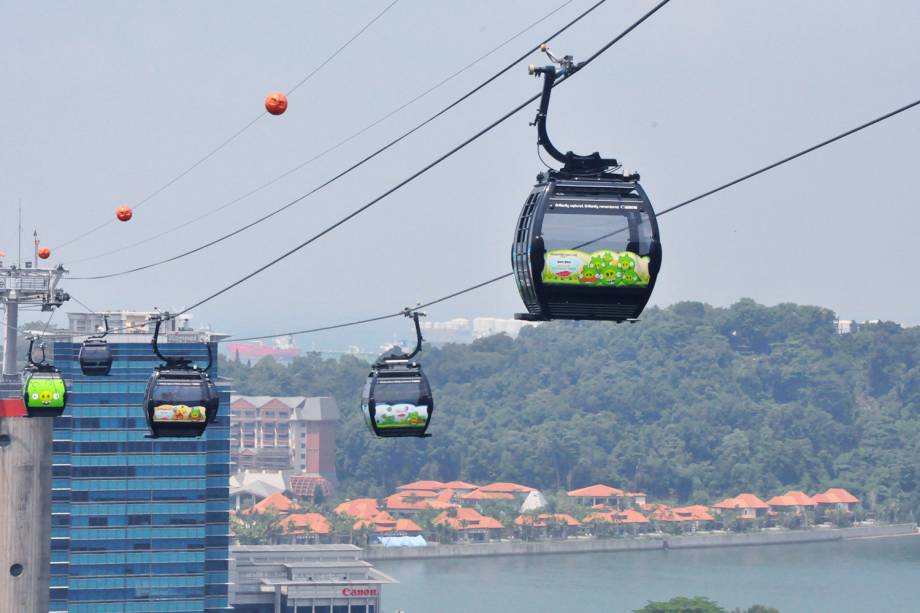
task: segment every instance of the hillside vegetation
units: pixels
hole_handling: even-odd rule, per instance
[[[551,490],[571,489],[600,481],[674,502],[709,502],[747,490],[767,497],[794,487],[810,493],[833,485],[848,488],[883,519],[911,519],[920,509],[920,329],[885,323],[864,326],[852,334],[837,335],[831,310],[790,304],[766,307],[745,299],[727,309],[682,302],[666,309],[649,309],[639,324],[556,322],[523,331],[517,339],[497,335],[471,343],[426,349],[420,357],[433,385],[436,406],[428,440],[375,440],[368,432],[359,413],[359,396],[368,366],[354,358],[330,360],[308,355],[285,367],[267,358],[252,366],[223,359],[220,374],[235,379],[234,390],[244,394],[333,395],[343,413],[338,432],[338,472],[345,494],[381,496],[396,485],[422,478],[479,482],[513,481]]]

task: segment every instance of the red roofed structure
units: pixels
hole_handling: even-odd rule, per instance
[[[790,491],[785,494],[771,498],[767,502],[771,510],[780,513],[784,512],[788,513],[791,512],[801,514],[809,510],[814,510],[816,506],[815,500],[804,493],[800,491]]]
[[[444,487],[450,489],[461,492],[476,490],[479,486],[470,483],[454,480],[456,481],[451,481],[444,484]]]
[[[621,534],[628,531],[634,534],[646,529],[651,522],[646,516],[633,509],[627,509],[620,511],[596,511],[585,516],[582,521],[583,524],[593,524],[593,530],[596,535],[599,528],[598,524],[613,524],[616,528],[616,532]]]
[[[335,512],[340,515],[345,515],[361,519],[369,519],[375,515],[380,511],[377,500],[372,498],[362,498],[348,501],[341,503],[335,508]]]
[[[619,506],[619,501],[625,494],[624,490],[603,484],[596,484],[590,486],[566,492],[568,496],[577,499],[582,504],[589,506],[603,504],[614,508]]]
[[[368,518],[360,519],[353,524],[352,528],[355,530],[360,530],[364,528],[368,528],[375,532],[382,531],[386,532],[391,531],[396,528],[397,520],[385,511],[381,511]]]
[[[318,513],[302,513],[289,515],[282,523],[285,535],[292,538],[293,543],[309,543],[330,542],[329,536],[332,534],[332,526],[324,516]]]
[[[475,509],[463,507],[456,507],[444,511],[431,522],[437,526],[442,524],[449,526],[458,532],[461,538],[466,540],[481,541],[499,538],[503,526],[498,520],[481,514]]]
[[[446,489],[439,492],[437,496],[438,500],[443,502],[450,503],[457,494],[456,490],[450,489]]]
[[[515,496],[511,493],[507,492],[489,492],[478,489],[460,496],[461,500],[466,501],[495,500],[514,500]]]
[[[528,486],[507,482],[497,482],[481,487],[478,490],[485,492],[493,492],[517,494],[526,494],[537,489]]]
[[[745,519],[752,519],[764,517],[770,506],[755,495],[750,493],[743,493],[735,497],[726,499],[711,507],[721,512],[734,512],[735,516]]]
[[[292,501],[282,493],[274,493],[256,504],[245,512],[251,512],[262,513],[271,510],[284,514],[287,514],[300,508],[298,504]]]
[[[577,532],[581,526],[581,522],[570,515],[561,513],[553,514],[545,513],[537,515],[519,515],[514,522],[528,538],[565,538]]]
[[[860,500],[845,489],[841,488],[830,488],[823,493],[815,494],[812,498],[816,504],[817,509],[821,511],[845,511],[849,512],[854,510]]]
[[[305,474],[294,475],[290,477],[288,489],[290,492],[299,498],[313,500],[318,490],[323,496],[327,498],[332,495],[334,489],[329,481],[325,478],[317,474]]]
[[[411,483],[399,486],[395,489],[399,491],[410,490],[420,490],[439,491],[446,488],[446,484],[438,481],[430,480],[420,480]]]
[[[693,505],[684,507],[670,508],[663,505],[652,514],[652,519],[662,522],[678,525],[684,530],[695,531],[701,529],[714,527],[715,518],[710,513],[708,508],[702,505]]]
[[[399,492],[384,499],[385,507],[387,511],[397,512],[411,514],[419,511],[423,509],[446,509],[457,505],[446,502],[437,499],[437,494],[431,492],[419,497],[418,492],[412,491],[406,492]]]

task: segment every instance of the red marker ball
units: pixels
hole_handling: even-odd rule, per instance
[[[38,257],[42,259],[47,259],[49,258],[51,254],[51,250],[47,247],[41,247],[38,251]]]
[[[121,206],[116,209],[116,215],[117,219],[123,222],[129,221],[133,217],[133,212],[131,208],[127,206]]]
[[[265,107],[267,112],[273,115],[280,115],[284,113],[288,105],[287,97],[281,92],[273,92],[265,99]]]

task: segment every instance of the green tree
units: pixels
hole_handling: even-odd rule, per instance
[[[478,482],[515,481],[553,492],[601,482],[677,503],[712,502],[747,490],[764,496],[796,488],[810,493],[843,486],[862,499],[868,516],[886,520],[907,520],[920,515],[920,328],[905,328],[889,323],[865,325],[852,334],[836,335],[833,312],[816,307],[785,304],[767,307],[746,299],[726,309],[690,302],[646,310],[641,324],[618,327],[605,322],[553,322],[523,330],[515,340],[501,334],[466,344],[427,347],[421,356],[437,401],[429,438],[398,446],[368,435],[358,402],[369,365],[350,356],[335,360],[309,353],[284,367],[268,357],[250,366],[221,358],[220,373],[234,380],[234,389],[244,394],[327,395],[337,398],[340,408],[336,461],[340,497],[378,497],[391,493],[397,485],[421,478]],[[572,514],[565,496],[550,499],[551,508]]]
[[[231,517],[231,530],[242,545],[276,544],[279,540],[284,531],[280,515],[272,508],[267,511],[259,513],[237,513]]]

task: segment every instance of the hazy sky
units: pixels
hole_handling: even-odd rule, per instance
[[[286,115],[263,118],[236,142],[137,211],[136,217],[60,250],[54,246],[112,216],[117,205],[137,202],[257,115],[268,91],[289,89],[389,2],[35,2],[0,0],[0,212],[0,251],[16,252],[15,203],[21,198],[27,239],[34,227],[74,275],[109,272],[174,254],[243,223],[307,191],[467,90],[592,3],[575,0],[547,21],[439,90],[347,145],[273,187],[166,238],[103,260],[77,261],[136,241],[226,202],[312,156],[410,98],[557,6],[564,0],[437,2],[402,0],[355,43],[291,96]],[[920,2],[675,0],[553,95],[550,131],[559,148],[616,156],[627,169],[637,169],[657,209],[665,207],[920,97]],[[690,298],[725,306],[745,296],[770,304],[788,301],[828,306],[845,318],[879,318],[917,324],[919,289],[913,273],[920,256],[916,186],[920,112],[916,109],[824,150],[661,219],[664,260],[653,303],[663,305]],[[195,320],[238,335],[270,333],[374,315],[431,299],[510,269],[510,243],[516,216],[539,168],[530,108],[345,226],[243,286],[194,311]],[[104,281],[68,281],[66,289],[94,308],[181,308],[250,271],[396,183],[539,90],[523,63],[481,93],[360,170],[254,230],[190,258],[131,276]],[[554,50],[585,58],[654,4],[650,1],[609,1],[552,45]],[[433,320],[484,315],[509,317],[523,306],[510,280],[429,310]],[[304,346],[336,347],[405,332],[409,322],[393,322],[297,340]]]

